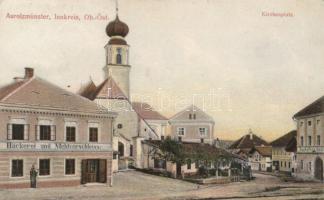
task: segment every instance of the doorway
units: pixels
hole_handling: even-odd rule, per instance
[[[83,184],[97,182],[102,183],[106,183],[107,179],[106,177],[107,175],[107,160],[105,159],[85,159],[87,160],[82,160],[81,169],[82,167],[81,178],[81,183]]]
[[[176,163],[176,178],[183,178],[181,177],[182,173],[181,174],[182,170],[181,172],[181,166],[183,166],[179,163]]]
[[[314,175],[316,179],[323,181],[323,160],[319,157],[318,156],[315,160],[315,173]]]

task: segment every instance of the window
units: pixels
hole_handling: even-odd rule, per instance
[[[308,146],[311,146],[312,144],[312,140],[311,142],[312,138],[311,136],[308,136]]]
[[[190,170],[191,168],[191,160],[187,160],[187,169]]]
[[[189,119],[192,119],[192,114],[189,114]]]
[[[164,140],[166,138],[163,136],[161,136],[161,140]]]
[[[312,169],[312,164],[313,163],[309,162],[309,171],[313,170]]]
[[[185,128],[181,127],[178,127],[177,132],[177,134],[183,136],[185,133]]]
[[[122,57],[121,53],[122,49],[121,48],[117,48],[116,62],[118,64],[122,64]]]
[[[301,138],[300,142],[301,146],[304,146],[304,139],[302,135],[301,137],[300,140]]]
[[[202,137],[201,139],[201,143],[204,143],[204,139]]]
[[[40,159],[39,162],[39,175],[42,176],[50,175],[50,159]]]
[[[75,159],[66,159],[65,162],[65,174],[68,175],[74,175],[75,173]]]
[[[94,127],[90,127],[89,130],[89,141],[92,142],[98,142],[98,128]]]
[[[199,132],[200,136],[205,137],[207,134],[207,129],[205,128],[199,128]]]
[[[303,126],[303,122],[300,122],[300,127],[302,127]]]
[[[122,124],[118,124],[117,127],[118,129],[122,129],[123,125],[122,127]]]
[[[14,177],[22,177],[23,175],[23,160],[19,159],[20,160],[12,160],[11,167],[11,176]]]
[[[286,160],[284,163],[285,169],[287,167]]]
[[[312,124],[312,122],[310,121],[308,121],[308,126],[311,126]]]
[[[196,119],[196,114],[193,114],[193,119]]]
[[[317,125],[319,125],[320,124],[320,120],[317,120]]]
[[[76,140],[76,127],[70,126],[66,126],[66,141],[71,142],[75,142]]]
[[[24,125],[22,124],[12,124],[12,140],[24,140]]]
[[[41,125],[39,126],[40,130],[40,140],[51,140],[51,126],[47,125]]]
[[[303,171],[304,166],[303,165],[303,160],[301,160],[300,163],[301,165],[300,167]]]
[[[280,161],[280,166],[283,167],[283,163],[284,162]]]
[[[179,143],[180,142],[182,141],[182,137],[180,135],[178,138]]]
[[[133,154],[133,145],[130,145],[130,155],[132,158]]]
[[[317,143],[316,143],[319,147],[321,144],[320,139],[320,135],[317,135]]]
[[[288,164],[289,170],[291,167],[291,162],[289,162]]]

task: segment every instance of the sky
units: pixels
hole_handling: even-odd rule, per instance
[[[132,100],[149,102],[153,107],[168,117],[193,103],[207,112],[215,121],[215,137],[234,140],[247,133],[249,129],[266,140],[270,141],[296,128],[292,118],[294,114],[324,94],[324,25],[324,0],[318,0],[240,0],[119,0],[119,18],[129,26],[130,31],[126,39],[130,47],[130,57],[131,71],[130,76]],[[34,67],[37,75],[64,88],[74,91],[91,79],[98,85],[103,79],[103,68],[105,64],[105,54],[104,47],[109,39],[105,32],[105,28],[109,21],[115,18],[115,0],[0,0],[0,86],[11,82],[13,77],[22,75],[25,67]],[[9,18],[8,15],[37,14],[49,15],[52,20],[38,20]],[[55,20],[55,15],[77,15],[81,20]],[[85,16],[104,16],[97,20],[85,20]],[[273,16],[273,13],[282,15]]]

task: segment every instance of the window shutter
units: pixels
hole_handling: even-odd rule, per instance
[[[53,125],[51,127],[51,141],[55,141],[56,139],[56,127],[57,126]]]
[[[12,124],[7,124],[7,138],[8,140],[12,140]]]
[[[25,124],[24,127],[24,140],[29,140],[29,124]]]
[[[36,140],[40,140],[40,126],[38,125],[35,126],[36,134]]]

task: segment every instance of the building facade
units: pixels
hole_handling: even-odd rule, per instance
[[[212,117],[208,115],[203,111],[197,107],[193,105],[190,106],[171,117],[169,121],[170,125],[170,131],[169,135],[176,140],[180,140],[186,142],[206,143],[213,144],[214,142],[214,127],[215,123]]]
[[[293,162],[294,162],[294,152],[288,151],[286,149],[289,143],[291,143],[291,140],[295,140],[297,133],[297,131],[293,130],[270,143],[272,147],[272,154],[273,170],[276,171],[282,172],[289,173],[289,174],[294,173],[295,169]]]
[[[296,177],[301,179],[305,179],[318,180],[323,181],[323,176],[324,144],[324,106],[323,108],[324,101],[324,97],[320,98],[297,113],[293,117],[296,123],[297,127],[297,166]]]
[[[112,134],[113,120],[116,116],[116,113],[109,112],[105,109],[86,99],[62,89],[40,78],[34,76],[34,71],[30,68],[26,68],[25,77],[17,79],[14,83],[8,85],[0,89],[0,127],[1,131],[0,138],[1,143],[0,148],[1,157],[0,164],[1,171],[0,180],[0,188],[11,188],[30,187],[30,170],[33,166],[38,174],[37,179],[37,187],[70,186],[84,184],[92,182],[112,184]]]
[[[264,171],[271,172],[272,170],[272,151],[270,146],[255,146],[250,152],[249,163],[253,171]]]

